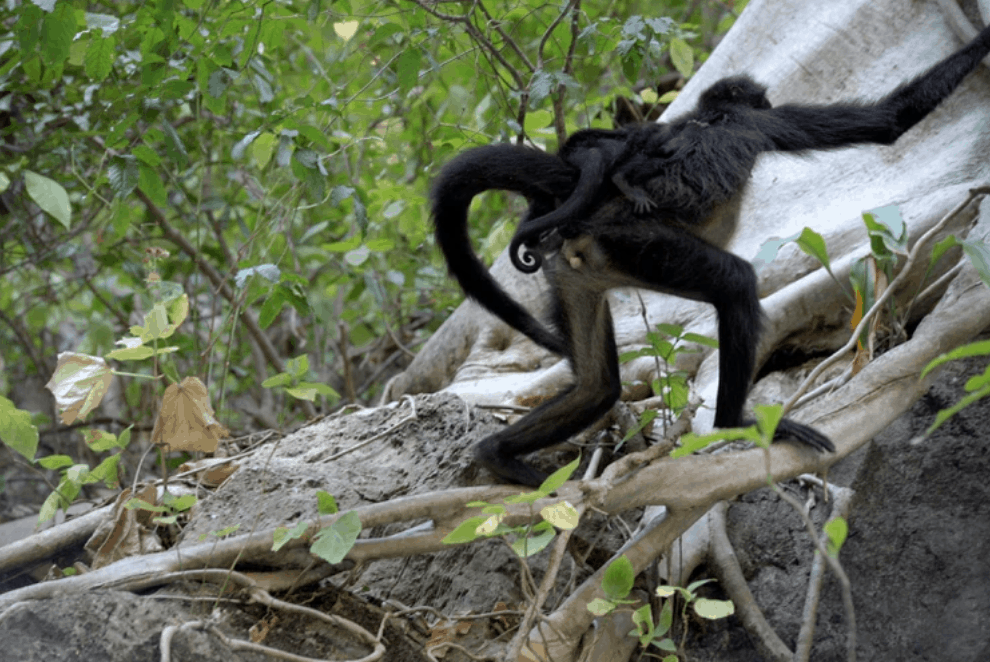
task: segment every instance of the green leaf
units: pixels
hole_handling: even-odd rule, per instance
[[[155,169],[145,164],[141,163],[139,166],[139,175],[138,182],[141,189],[151,200],[154,204],[163,209],[167,206],[167,195],[160,175]]]
[[[418,49],[414,48],[405,48],[395,61],[396,76],[401,90],[403,93],[407,92],[418,83],[419,71],[422,59],[422,55]]]
[[[801,250],[810,256],[815,258],[829,271],[831,271],[829,258],[825,241],[823,236],[809,228],[805,227],[801,232],[796,241],[797,244]]]
[[[544,520],[550,524],[558,528],[568,530],[576,528],[579,522],[580,515],[577,509],[573,505],[566,501],[562,501],[545,507],[541,509],[540,513]]]
[[[596,598],[589,602],[586,609],[597,616],[604,616],[611,612],[617,607],[616,603],[600,598]]]
[[[953,360],[978,356],[986,356],[990,355],[990,340],[984,340],[967,344],[956,348],[933,359],[923,370],[920,376],[922,379],[926,376],[935,368],[943,364]]]
[[[659,620],[655,630],[661,637],[668,632],[672,626],[673,620],[673,600],[665,600],[663,606],[662,606]]]
[[[66,229],[70,229],[71,219],[71,208],[66,191],[63,187],[53,180],[29,170],[25,170],[24,174],[26,191],[29,195],[40,208],[60,222]]]
[[[180,137],[173,126],[168,121],[162,121],[162,128],[165,140],[164,145],[166,154],[170,160],[181,168],[185,168],[189,161],[188,154]]]
[[[935,244],[932,250],[931,259],[929,268],[933,267],[946,251],[959,244],[959,242],[955,235],[949,235]]]
[[[632,564],[626,556],[622,555],[610,564],[603,575],[602,584],[602,589],[607,597],[614,600],[626,598],[631,590],[633,586],[635,575]]]
[[[240,529],[241,524],[236,524],[230,526],[224,527],[220,529],[210,532],[210,535],[215,536],[213,537],[221,538],[234,533]],[[206,536],[201,536],[200,538],[201,540]]]
[[[717,339],[690,332],[683,335],[681,339],[684,341],[698,344],[715,349],[719,348],[719,343]]]
[[[442,539],[442,542],[446,544],[460,544],[470,542],[475,540],[482,536],[478,531],[479,526],[483,525],[490,520],[490,516],[486,515],[482,515],[469,518],[456,527],[452,532]]]
[[[26,54],[33,53],[40,39],[41,26],[46,15],[38,6],[28,3],[21,3],[20,17],[14,27],[22,53]]]
[[[317,490],[318,512],[322,515],[332,515],[338,513],[338,507],[335,498],[329,493],[323,490]]]
[[[259,135],[252,143],[250,147],[251,155],[255,162],[259,170],[264,169],[271,159],[273,155],[276,144],[276,138],[272,133],[264,132]]]
[[[930,434],[938,428],[947,420],[966,407],[973,403],[990,395],[990,366],[988,366],[986,376],[984,379],[985,386],[974,392],[969,394],[950,407],[939,411],[933,424],[926,430],[926,434]],[[973,384],[973,380],[967,381],[967,388]]]
[[[634,611],[632,615],[631,619],[636,628],[634,631],[640,640],[640,645],[644,647],[649,645],[654,638],[655,634],[655,630],[653,624],[652,609],[650,605],[646,604]]]
[[[161,162],[161,158],[153,149],[143,144],[138,144],[130,151],[134,157],[143,163],[156,168]]]
[[[355,511],[349,511],[328,527],[320,530],[315,536],[315,541],[309,551],[331,564],[336,564],[343,560],[354,544],[361,530],[360,518]]]
[[[275,289],[263,302],[259,312],[258,323],[262,329],[267,329],[275,320],[282,309],[287,303],[285,293],[279,289]]]
[[[694,57],[693,50],[683,39],[677,38],[673,38],[670,42],[670,52],[671,60],[675,67],[682,76],[689,79],[693,72]]]
[[[552,125],[553,117],[548,111],[542,110],[537,110],[527,113],[524,124],[525,130],[527,134],[532,135],[539,133],[543,129]]]
[[[715,600],[706,598],[697,598],[693,604],[695,612],[701,617],[712,620],[723,618],[733,614],[734,612],[734,604],[730,601]]]
[[[39,524],[46,522],[54,517],[57,512],[61,502],[60,495],[56,492],[52,492],[45,500],[39,512],[38,520]]]
[[[94,430],[84,430],[84,441],[91,450],[95,452],[102,452],[117,447],[117,436],[105,430],[92,429]]]
[[[756,272],[759,273],[764,266],[774,261],[780,250],[786,244],[797,240],[801,233],[796,234],[783,238],[773,238],[769,239],[762,244],[758,250],[757,254],[751,261]]]
[[[284,527],[276,527],[273,536],[273,543],[272,550],[276,552],[280,550],[283,546],[292,540],[300,538],[305,534],[308,529],[308,525],[305,521],[300,521],[291,529]]]
[[[837,558],[840,550],[846,539],[848,534],[848,524],[843,518],[838,517],[826,523],[824,527],[824,531],[828,538],[828,554],[834,558]]]
[[[165,100],[175,100],[182,99],[191,92],[194,87],[194,82],[183,80],[172,79],[167,81],[161,86],[160,91],[161,98]]]
[[[84,67],[85,73],[90,79],[100,82],[106,79],[111,72],[114,60],[116,41],[113,36],[102,37],[94,35],[91,39],[85,54]]]
[[[315,401],[315,399],[318,394],[315,388],[310,387],[306,387],[300,384],[300,385],[293,387],[289,387],[285,389],[285,392],[296,399],[305,400],[310,402]]]
[[[965,240],[960,242],[965,253],[983,281],[986,285],[990,286],[990,249],[984,242],[980,241]]]
[[[705,435],[690,433],[683,435],[681,439],[681,446],[671,453],[671,457],[681,457],[693,453],[719,441],[727,441],[744,440],[759,443],[762,437],[755,426],[741,428],[730,428],[720,429]]]
[[[659,412],[656,410],[650,409],[652,410],[645,410],[640,416],[637,425],[630,429],[623,438],[622,441],[627,441],[637,434],[653,421],[657,417]]]
[[[714,579],[710,578],[708,579],[698,580],[694,582],[689,583],[685,590],[690,594],[693,595],[696,593],[697,589],[706,584],[714,581]]]
[[[867,228],[871,243],[871,253],[883,262],[888,262],[893,259],[892,255],[896,253],[904,253],[907,245],[907,232],[906,225],[901,217],[899,209],[896,205],[892,205],[871,210],[863,213],[862,217]]]
[[[71,465],[75,462],[71,457],[64,455],[52,455],[38,459],[38,464],[44,468],[50,470],[57,470]]]
[[[64,1],[56,3],[52,11],[44,17],[41,28],[41,38],[42,56],[46,64],[50,66],[58,66],[62,64],[68,59],[73,39],[76,33],[76,20],[75,11],[71,3]]]
[[[164,506],[154,504],[138,498],[130,498],[124,505],[125,509],[132,510],[139,510],[151,512],[162,513],[168,512],[168,509]]]
[[[545,494],[549,494],[555,491],[569,479],[580,464],[580,455],[575,460],[553,472],[540,486],[539,491]]]
[[[286,373],[279,373],[262,381],[262,387],[266,388],[283,387],[292,384],[292,376]]]
[[[37,451],[39,436],[37,428],[31,422],[31,416],[29,412],[17,409],[11,401],[0,395],[0,440],[14,451],[20,454],[28,460],[32,461]]]
[[[111,488],[116,487],[118,480],[118,468],[119,462],[122,456],[119,454],[114,454],[105,459],[91,471],[86,475],[85,483],[98,482],[103,482],[106,487]]]
[[[521,558],[526,558],[534,555],[545,549],[556,536],[556,532],[553,527],[547,522],[543,522],[533,527],[532,531],[533,535],[522,536],[513,542],[510,546],[515,553]]]
[[[757,441],[758,445],[765,448],[772,442],[774,434],[782,416],[783,407],[779,404],[773,405],[757,405],[754,409],[757,421],[757,428],[760,433],[760,440]]]
[[[163,496],[163,503],[172,510],[176,512],[183,512],[188,511],[191,507],[197,503],[198,499],[195,494],[186,494],[177,496],[167,492]]]
[[[661,379],[661,395],[664,402],[667,406],[675,415],[679,415],[688,404],[689,400],[689,390],[685,376],[676,373],[672,373]]]

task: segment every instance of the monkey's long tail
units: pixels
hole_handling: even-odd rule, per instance
[[[536,149],[506,144],[497,144],[472,149],[462,153],[444,167],[433,186],[431,196],[436,239],[451,272],[466,294],[502,320],[548,350],[561,355],[568,355],[567,344],[561,334],[554,333],[538,321],[497,283],[474,252],[468,232],[468,210],[473,197],[487,190],[498,189],[520,193],[530,200],[565,199],[573,188],[576,177],[575,170],[556,157]]]

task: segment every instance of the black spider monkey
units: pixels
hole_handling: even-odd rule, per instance
[[[713,183],[706,177],[692,177],[690,172],[668,173],[663,179],[671,184],[658,192],[660,204],[640,187],[629,182],[630,177],[645,183],[672,167],[678,167],[677,150],[692,150],[704,142],[693,137],[696,131],[710,126],[703,118],[717,121],[722,110],[731,107],[746,107],[757,110],[768,110],[772,106],[766,98],[766,88],[744,76],[724,78],[704,92],[694,115],[674,124],[645,123],[628,125],[616,130],[587,129],[571,134],[556,155],[580,171],[579,180],[573,192],[560,207],[549,213],[521,224],[510,244],[510,257],[515,267],[525,273],[536,273],[543,262],[539,252],[525,251],[520,257],[519,248],[535,249],[541,237],[570,219],[581,217],[591,204],[609,172],[612,184],[633,203],[635,214],[643,214],[659,207],[663,214],[694,225],[703,222],[713,206],[743,189],[753,166],[751,162],[741,182],[714,179],[717,190],[704,190]],[[696,165],[705,161],[704,156],[691,155]]]
[[[655,139],[624,152],[608,141],[638,133],[603,133],[605,157],[587,150],[595,176],[580,189],[585,163],[575,163],[535,149],[503,144],[475,148],[462,153],[443,168],[431,191],[436,238],[451,271],[467,295],[541,346],[570,360],[575,376],[574,385],[508,427],[484,439],[475,449],[478,461],[506,481],[537,486],[545,477],[518,457],[563,441],[605,415],[620,396],[620,373],[606,291],[623,286],[647,288],[713,304],[718,314],[719,376],[715,426],[729,427],[747,424],[742,411],[753,369],[762,319],[754,270],[748,262],[723,250],[737,225],[739,200],[759,154],[768,151],[802,152],[866,143],[890,144],[936,108],[990,51],[990,28],[986,28],[968,45],[878,101],[770,107],[763,87],[744,75],[720,80],[703,93],[694,111],[647,136]],[[526,196],[531,206],[520,226],[523,239],[555,230],[535,243],[541,255],[556,254],[542,265],[550,285],[554,331],[541,324],[498,285],[472,250],[467,229],[468,206],[475,195],[489,189],[512,190]],[[629,174],[656,206],[648,215],[635,215],[635,202],[614,190],[603,178],[627,162],[638,162]],[[810,427],[785,419],[777,429],[778,437],[793,438],[819,450],[835,450],[830,440]],[[582,214],[546,227],[535,221],[575,194],[590,198]]]

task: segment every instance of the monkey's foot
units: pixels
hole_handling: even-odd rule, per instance
[[[832,441],[826,436],[809,426],[784,418],[779,423],[775,433],[774,440],[792,439],[807,445],[821,452],[835,452],[835,447]]]
[[[538,488],[549,475],[537,470],[518,459],[510,456],[504,456],[485,446],[484,441],[475,449],[475,457],[478,462],[505,482]]]

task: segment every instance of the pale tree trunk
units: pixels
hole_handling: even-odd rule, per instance
[[[970,189],[990,183],[990,73],[981,66],[938,109],[891,146],[864,146],[801,157],[773,154],[761,157],[742,205],[741,228],[728,249],[751,260],[768,238],[790,236],[807,226],[825,236],[834,278],[815,260],[790,245],[760,271],[760,289],[767,320],[760,361],[785,348],[823,356],[845,345],[851,336],[850,267],[871,251],[861,216],[864,211],[896,204],[908,228],[911,246],[969,196]],[[900,321],[911,333],[845,380],[854,354],[850,352],[818,382],[833,380],[834,387],[794,410],[793,417],[816,426],[834,439],[838,453],[808,461],[811,454],[787,445],[776,445],[766,457],[761,451],[656,461],[616,483],[601,480],[612,513],[644,500],[674,509],[666,524],[652,529],[627,551],[638,572],[714,503],[765,484],[767,467],[777,479],[833,463],[866,443],[927,391],[933,377],[920,381],[920,370],[934,357],[968,341],[990,325],[990,292],[960,252],[949,252],[931,272],[928,257],[934,242],[948,234],[983,240],[990,229],[990,205],[977,196],[922,248],[896,297],[898,311],[910,313]],[[700,91],[722,76],[746,72],[769,87],[770,102],[824,103],[878,98],[961,47],[975,32],[953,2],[894,0],[753,0],[730,32],[662,119],[673,119],[692,108]],[[443,388],[479,404],[517,404],[530,397],[554,393],[569,381],[567,365],[470,303],[466,303],[440,328],[406,372],[391,383],[385,398]],[[610,294],[620,353],[643,347],[647,330],[661,321],[682,325],[689,330],[715,337],[715,316],[711,307],[655,293],[622,290]],[[598,576],[584,583],[549,619],[548,627],[532,629],[527,644],[556,660],[574,659],[578,639],[594,620],[584,605],[602,595]],[[677,365],[693,374],[693,388],[704,403],[692,423],[696,432],[710,429],[718,378],[717,359],[711,351]],[[541,310],[545,280],[516,272],[503,253],[492,270],[511,294],[535,311]],[[753,389],[756,401],[786,401],[811,366],[794,375],[771,375]],[[648,381],[656,377],[653,359],[638,359],[622,366],[623,382]],[[986,17],[990,2],[980,2]]]
[[[761,157],[742,205],[741,227],[728,249],[751,260],[768,238],[789,236],[808,226],[825,236],[834,274],[847,290],[849,266],[870,251],[861,213],[878,207],[898,205],[913,242],[965,197],[970,189],[990,180],[990,76],[982,66],[936,111],[891,146],[865,146],[800,157],[772,153]],[[743,72],[768,85],[770,101],[821,103],[854,99],[874,99],[958,49],[964,41],[952,16],[936,2],[839,0],[823,3],[808,0],[755,0],[663,117],[672,119],[692,108],[699,92],[720,77]],[[498,404],[556,392],[570,378],[566,365],[470,302],[461,306],[430,340],[410,367],[392,383],[386,398],[444,388],[477,403]],[[790,245],[760,271],[761,295],[768,322],[760,360],[776,350],[790,347],[819,353],[840,347],[849,337],[852,307],[847,295],[815,260]],[[716,318],[709,306],[651,292],[613,291],[611,300],[620,352],[643,347],[648,323],[669,322],[714,337]],[[510,293],[533,310],[541,311],[546,283],[540,274],[529,276],[515,271],[503,253],[492,270]],[[696,430],[710,426],[718,374],[714,351],[711,356],[688,357],[680,367],[697,374],[694,387],[706,403],[695,420]],[[953,252],[921,283],[929,263],[920,259],[909,285],[897,294],[902,311],[921,285],[927,285],[963,258]],[[623,381],[649,380],[656,372],[653,359],[642,359],[623,365]],[[978,212],[974,202],[946,230],[965,236]],[[930,295],[912,307],[912,325],[931,309],[937,296]],[[816,417],[833,416],[828,403],[815,403]],[[976,320],[971,333],[953,342],[963,342],[987,324]],[[815,422],[799,409],[794,417]],[[937,353],[950,348],[947,344],[932,349]]]

